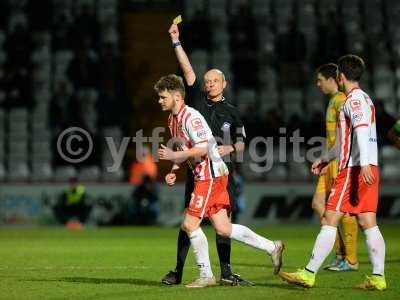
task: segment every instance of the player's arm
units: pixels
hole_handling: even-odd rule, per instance
[[[238,153],[240,153],[244,151],[245,147],[245,143],[240,141],[230,145],[222,145],[218,146],[218,151],[220,156],[222,157],[228,155],[233,152]]]
[[[165,176],[165,180],[168,185],[171,186],[175,184],[176,180],[176,176],[175,172],[180,169],[179,165],[174,163],[172,167],[170,172]]]
[[[167,160],[172,161],[176,164],[181,163],[191,158],[199,158],[207,154],[208,153],[207,148],[208,143],[209,142],[205,141],[201,143],[201,146],[196,146],[190,149],[182,151],[174,151],[171,149],[162,144],[161,143],[161,147],[158,151],[159,156],[161,160]]]
[[[337,159],[338,155],[338,149],[339,145],[338,138],[335,139],[335,144],[319,158],[313,162],[313,163],[311,167],[311,172],[316,175],[322,175],[326,173],[328,164],[333,160]]]
[[[172,24],[169,30],[169,32],[174,49],[175,53],[186,82],[188,86],[192,86],[194,83],[196,79],[196,75],[190,62],[188,57],[181,44],[180,45],[179,34],[179,30],[178,25],[174,24]]]
[[[354,133],[356,137],[357,145],[359,149],[360,154],[360,158],[361,174],[366,184],[372,184],[375,180],[369,165],[369,161],[368,157],[369,153],[369,124],[371,121],[371,116],[370,109],[367,104],[362,100],[356,99],[352,99],[345,103],[344,110],[346,115],[350,118]]]
[[[233,111],[233,123],[231,127],[230,133],[231,137],[230,141],[233,143],[229,145],[222,145],[218,146],[218,151],[220,156],[222,157],[226,155],[228,155],[233,152],[236,153],[241,153],[244,151],[245,147],[245,143],[244,143],[246,136],[245,129],[237,111]]]

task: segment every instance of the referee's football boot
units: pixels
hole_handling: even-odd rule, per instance
[[[256,284],[252,282],[244,279],[238,274],[232,273],[231,274],[227,276],[221,277],[220,282],[221,285],[228,286],[253,286]]]
[[[181,283],[182,279],[182,273],[177,271],[178,270],[170,270],[162,279],[162,283],[166,285],[177,285]]]

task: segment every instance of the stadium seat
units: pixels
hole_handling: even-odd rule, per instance
[[[94,182],[99,180],[101,173],[99,167],[95,166],[92,166],[88,167],[84,167],[79,171],[78,180],[82,182]]]
[[[26,162],[16,161],[12,161],[14,162],[9,162],[8,169],[8,181],[25,181],[29,179],[29,174],[30,174],[28,166]]]
[[[278,108],[279,104],[278,90],[274,89],[263,89],[257,97],[259,101],[260,109],[260,110],[263,114],[269,110],[274,108]]]
[[[271,7],[270,0],[255,0],[251,1],[253,15],[255,16],[258,23],[263,23],[268,20],[271,15]]]
[[[303,97],[302,92],[298,89],[290,89],[288,88],[283,91],[281,96],[282,98],[282,102],[286,117],[287,117],[295,113],[297,113],[297,114],[303,110]]]
[[[398,164],[387,164],[383,165],[382,170],[382,179],[386,181],[394,181],[398,182],[398,181],[400,178],[400,166],[398,162],[396,163]]]
[[[6,61],[7,56],[6,58],[6,52],[2,51],[0,47],[0,65],[3,65]]]
[[[315,111],[324,112],[326,107],[326,100],[323,95],[318,89],[315,85],[309,85],[306,91],[306,96],[305,96],[307,111],[310,112]]]
[[[287,180],[288,178],[288,173],[287,166],[284,164],[278,163],[280,164],[275,163],[271,170],[267,171],[266,174],[266,180],[270,182],[282,182]]]
[[[389,146],[383,146],[381,149],[382,164],[391,164],[397,162],[399,157],[399,150],[394,147],[395,146],[387,145]]]
[[[0,160],[0,181],[4,181],[6,178],[6,171],[4,166],[2,162]]]
[[[53,173],[51,166],[49,163],[33,163],[32,165],[32,169],[31,180],[35,182],[47,181],[51,180]]]
[[[199,10],[203,11],[206,9],[205,2],[204,0],[193,1],[187,0],[185,1],[184,2],[184,16],[185,14],[186,18],[191,19],[195,13]]]
[[[101,178],[103,182],[117,182],[121,181],[124,177],[124,172],[122,168],[121,168],[114,172],[109,172],[105,170],[103,170]]]
[[[3,45],[6,39],[6,33],[4,31],[0,30],[0,49],[3,49]]]
[[[291,181],[306,181],[310,179],[310,169],[308,165],[309,164],[290,161],[289,160],[288,169],[288,179]]]
[[[77,176],[77,172],[74,166],[64,166],[62,167],[58,167],[55,169],[55,173],[54,180],[57,182],[67,182],[71,179],[69,178],[75,177]]]

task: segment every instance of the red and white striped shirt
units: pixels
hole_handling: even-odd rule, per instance
[[[370,98],[365,92],[358,88],[351,91],[347,96],[347,98],[339,115],[338,129],[339,153],[339,170],[342,170],[348,167],[364,165],[378,165],[377,135],[376,130],[375,108],[373,103]],[[355,130],[358,128],[364,128],[363,130],[359,130],[356,135]],[[360,152],[360,145],[363,145],[361,150]]]
[[[184,151],[196,147],[208,147],[208,154],[194,161],[187,161],[193,171],[196,181],[203,180],[209,180],[213,178],[228,175],[229,173],[227,166],[219,155],[216,141],[212,134],[212,132],[204,118],[198,111],[186,105],[183,105],[177,115],[170,114],[168,121],[168,126],[175,143],[178,145],[178,150]]]

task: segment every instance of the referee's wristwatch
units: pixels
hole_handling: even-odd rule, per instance
[[[181,45],[180,41],[176,41],[178,42],[174,42],[173,41],[172,46],[174,49],[180,46],[181,46]]]

